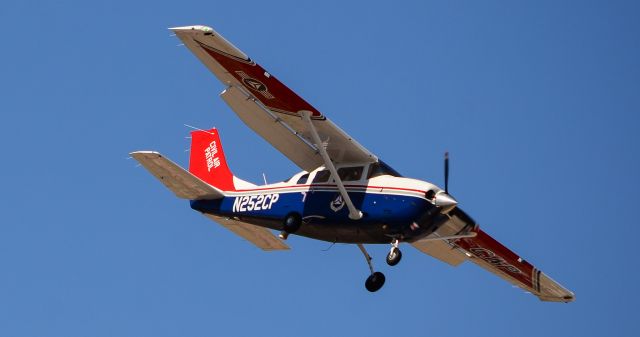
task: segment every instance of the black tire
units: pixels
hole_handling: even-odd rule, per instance
[[[402,257],[402,254],[400,250],[401,249],[395,248],[387,254],[386,261],[388,265],[393,266],[397,265],[400,261]]]
[[[385,281],[385,277],[383,273],[379,272],[375,272],[369,276],[366,281],[365,284],[366,289],[370,292],[375,292],[379,290],[384,285]]]
[[[300,227],[302,223],[302,219],[300,215],[297,213],[290,213],[285,219],[283,225],[283,230],[288,233],[295,233]]]

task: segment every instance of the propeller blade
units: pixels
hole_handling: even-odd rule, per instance
[[[449,171],[449,152],[445,152],[444,165],[444,170],[445,178],[444,182],[445,186],[445,191],[448,195],[448,189]]]

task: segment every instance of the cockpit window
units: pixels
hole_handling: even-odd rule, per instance
[[[307,173],[303,175],[298,179],[297,184],[304,184],[306,183],[309,176],[309,173]]]
[[[331,175],[330,171],[328,170],[321,170],[323,171],[318,171],[315,176],[312,183],[323,183],[328,181]]]
[[[361,178],[364,167],[362,166],[359,166],[355,167],[343,167],[338,169],[337,171],[339,178],[343,181],[357,181]]]
[[[367,179],[369,179],[384,175],[388,175],[396,177],[401,177],[402,175],[389,166],[380,160],[379,162],[373,163],[370,165],[367,177]]]

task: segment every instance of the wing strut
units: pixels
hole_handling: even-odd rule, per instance
[[[349,218],[353,220],[360,220],[363,216],[362,212],[355,208],[345,188],[343,183],[337,173],[337,171],[324,147],[315,127],[312,122],[311,117],[311,112],[306,110],[302,110],[299,112],[307,124],[316,147],[320,153],[325,165],[325,167],[329,169],[346,204],[349,210]]]
[[[472,238],[477,236],[477,232],[470,232],[467,234],[455,235],[445,236],[441,236],[429,237],[418,240],[418,241],[423,242],[434,241],[443,240],[441,241],[451,240],[455,240],[465,238]]]

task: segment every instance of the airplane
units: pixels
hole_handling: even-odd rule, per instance
[[[424,253],[453,266],[470,261],[545,301],[574,302],[575,295],[482,230],[476,222],[458,206],[458,201],[448,192],[449,158],[445,153],[444,189],[429,182],[403,176],[356,141],[320,112],[282,83],[211,27],[197,25],[170,28],[183,43],[225,86],[220,96],[245,124],[303,170],[286,181],[258,186],[237,177],[230,171],[223,149],[219,132],[216,128],[192,131],[188,171],[156,151],[137,151],[129,154],[179,198],[190,200],[190,207],[265,251],[290,249],[285,240],[291,234],[334,243],[355,244],[363,254],[370,270],[364,286],[370,292],[377,292],[385,284],[385,276],[374,268],[364,244],[387,244],[391,246],[385,262],[393,267],[402,259],[400,243],[409,244]],[[271,230],[280,231],[277,237]]]

